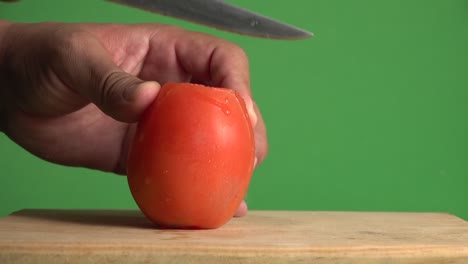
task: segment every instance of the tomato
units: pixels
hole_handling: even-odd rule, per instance
[[[140,121],[132,144],[128,162],[128,183],[134,199],[141,210],[151,221],[162,227],[207,229],[220,227],[230,220],[246,194],[253,171],[255,154],[253,129],[244,102],[238,93],[231,89],[218,88],[186,83],[169,83],[164,85],[153,103],[144,114]]]

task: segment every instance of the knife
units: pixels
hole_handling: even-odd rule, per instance
[[[313,34],[305,30],[273,19],[226,2],[222,0],[106,0],[108,1],[133,7],[159,14],[176,18],[222,30],[239,34],[272,39],[283,39],[288,40],[305,39],[313,36]]]

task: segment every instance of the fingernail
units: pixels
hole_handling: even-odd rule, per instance
[[[258,118],[257,117],[256,113],[253,106],[253,102],[251,98],[250,97],[245,100],[247,110],[251,121],[252,127],[255,127],[257,123]]]
[[[134,101],[137,97],[140,92],[141,94],[141,90],[148,89],[154,89],[158,87],[160,85],[156,82],[150,81],[146,82],[144,82],[137,85],[131,85],[126,88],[123,94],[124,99],[128,101]]]

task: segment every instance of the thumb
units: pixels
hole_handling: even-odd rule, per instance
[[[138,78],[120,70],[114,70],[103,74],[99,83],[95,88],[89,87],[91,88],[90,97],[91,101],[97,105],[103,112],[117,120],[125,122],[136,122],[147,107],[151,104],[160,88],[159,82],[145,82]]]
[[[88,99],[105,113],[115,119],[124,122],[136,122],[144,111],[152,102],[158,93],[160,86],[157,82],[144,81],[137,77],[123,71],[113,62],[109,53],[95,37],[87,33],[83,33],[75,37],[68,50],[72,55],[68,54],[68,58],[73,60],[67,63],[69,86],[79,94]]]

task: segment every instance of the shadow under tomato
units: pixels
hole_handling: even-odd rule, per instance
[[[18,216],[54,222],[63,222],[82,225],[103,226],[126,227],[153,229],[160,229],[156,225],[152,223],[138,210],[108,210],[86,209],[28,209],[13,213],[13,215]]]

